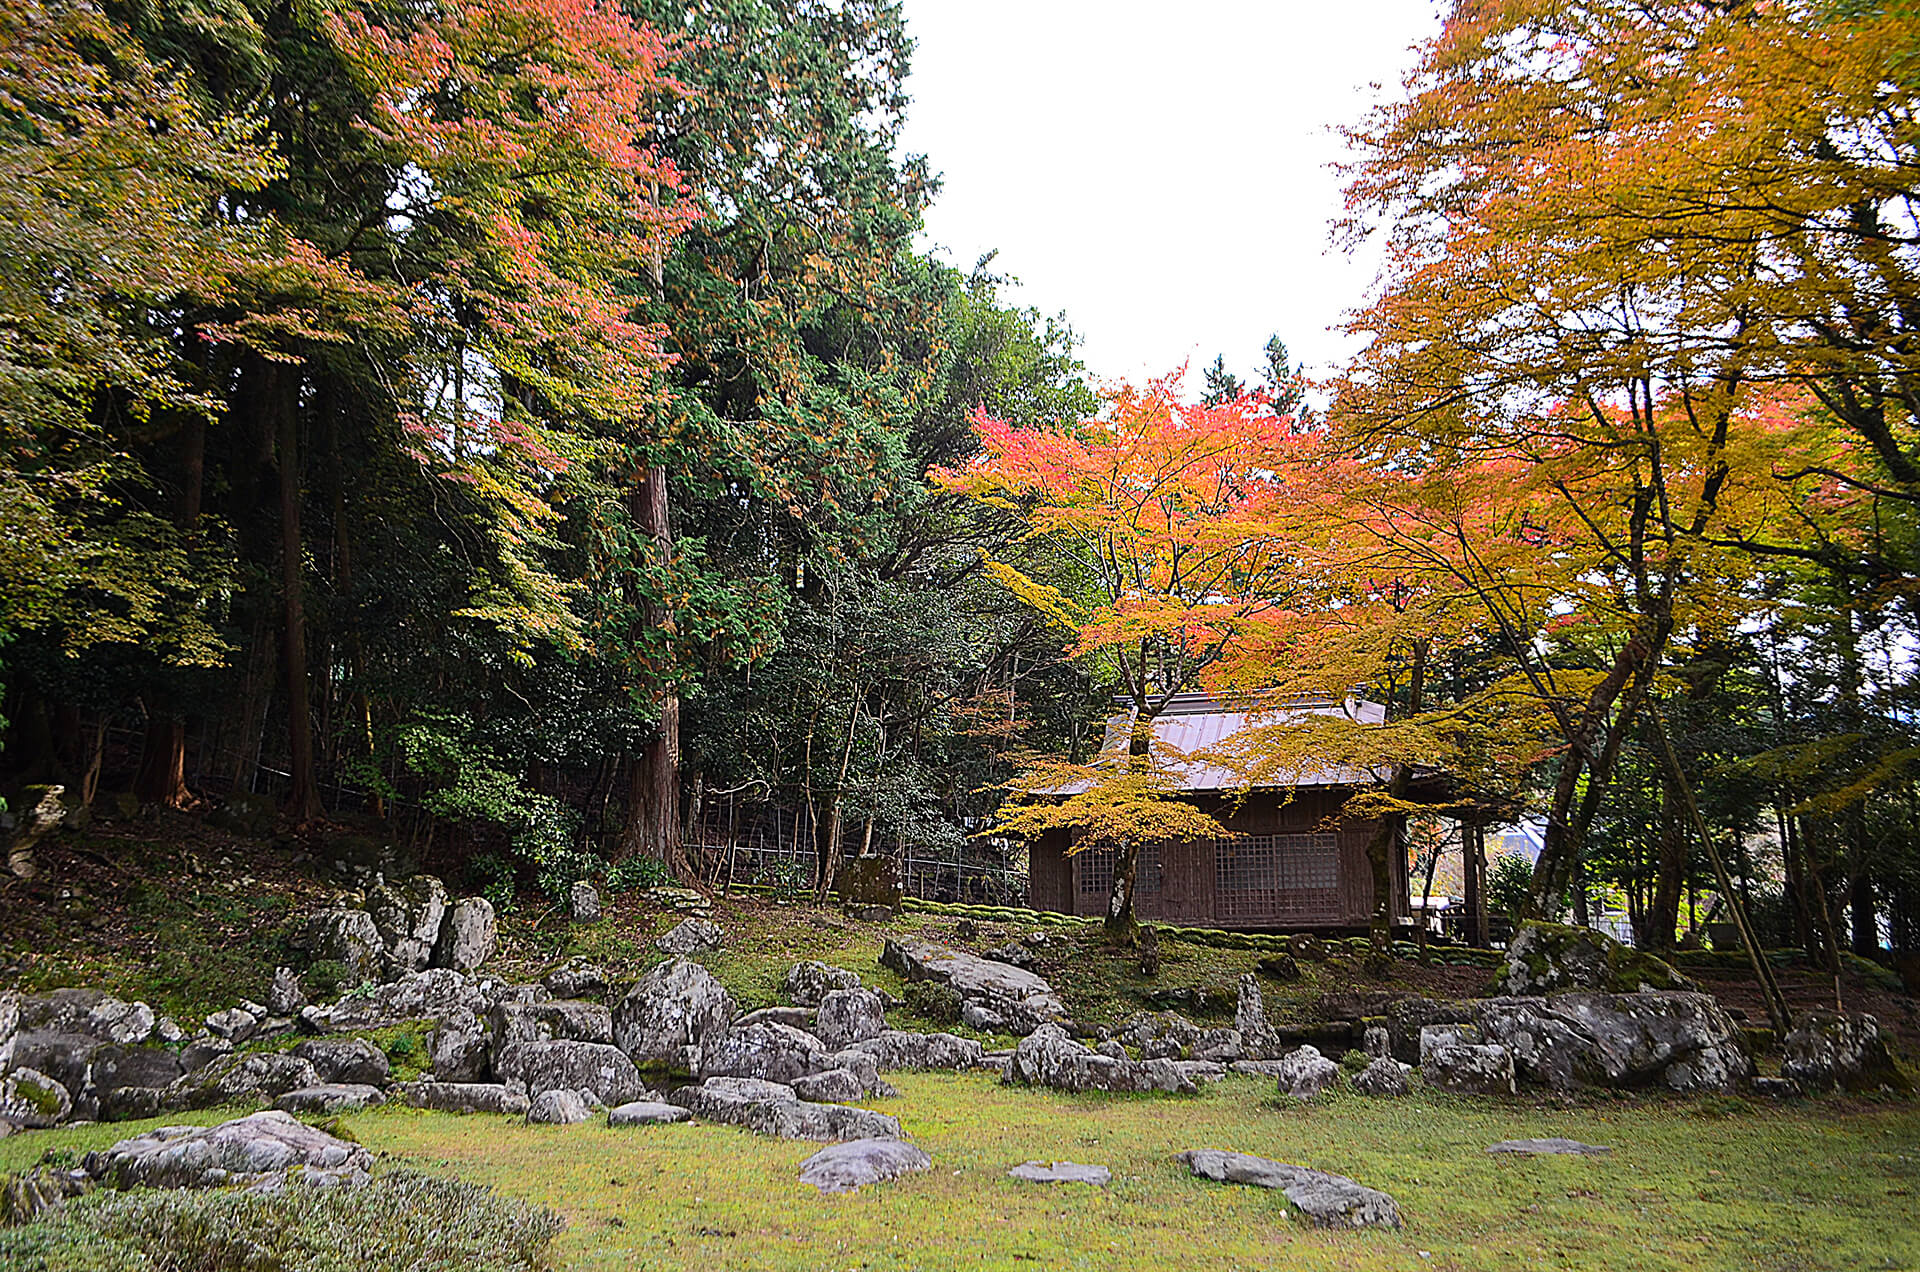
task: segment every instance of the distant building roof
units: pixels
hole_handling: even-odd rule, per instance
[[[1177,695],[1153,721],[1154,742],[1188,755],[1216,746],[1252,724],[1273,724],[1309,715],[1342,716],[1362,724],[1383,724],[1387,713],[1384,704],[1353,698],[1337,702],[1330,698],[1290,699],[1251,710],[1228,707],[1204,692]],[[1358,786],[1387,781],[1387,771],[1330,766],[1291,773],[1286,778],[1260,783],[1262,789],[1314,786]],[[1199,759],[1174,762],[1168,769],[1182,779],[1182,788],[1191,792],[1243,788],[1245,781],[1231,769]],[[1131,735],[1134,712],[1130,709],[1107,719],[1102,754],[1125,750]]]

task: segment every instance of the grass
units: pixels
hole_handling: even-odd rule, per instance
[[[882,1272],[947,1269],[1516,1269],[1867,1269],[1920,1267],[1920,1227],[1911,1196],[1920,1183],[1920,1108],[1815,1102],[1769,1107],[1731,1099],[1593,1101],[1575,1106],[1457,1099],[1426,1092],[1391,1102],[1348,1096],[1302,1107],[1275,1097],[1268,1083],[1235,1077],[1193,1098],[1110,1097],[1003,1088],[984,1074],[893,1075],[901,1098],[880,1102],[934,1158],[933,1171],[847,1196],[819,1196],[794,1176],[816,1145],[768,1140],[728,1127],[527,1126],[510,1120],[383,1109],[348,1118],[352,1133],[391,1168],[451,1175],[559,1212],[569,1223],[553,1248],[562,1269],[858,1269]],[[1407,1224],[1400,1232],[1325,1232],[1296,1225],[1274,1193],[1195,1181],[1170,1158],[1183,1148],[1233,1148],[1352,1176],[1395,1195]],[[142,1123],[70,1128],[0,1141],[0,1172],[29,1166],[45,1150],[79,1153],[146,1128]],[[1108,1164],[1116,1178],[1108,1190],[1015,1183],[1004,1171],[1028,1158]],[[1556,1134],[1614,1146],[1599,1158],[1493,1158],[1483,1148],[1498,1139]]]

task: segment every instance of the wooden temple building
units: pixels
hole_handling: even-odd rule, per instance
[[[1346,814],[1344,804],[1358,790],[1383,784],[1387,775],[1331,767],[1293,774],[1285,785],[1246,788],[1232,771],[1194,759],[1176,765],[1185,798],[1220,822],[1231,833],[1212,842],[1151,844],[1144,847],[1137,875],[1136,912],[1142,920],[1237,929],[1312,930],[1365,930],[1376,900],[1366,850],[1379,821]],[[1069,832],[1053,830],[1030,846],[1029,906],[1054,912],[1095,916],[1106,913],[1115,860],[1111,850],[1069,854]],[[1177,696],[1154,722],[1155,741],[1189,755],[1217,744],[1248,725],[1249,715],[1197,693]],[[1289,705],[1288,712],[1341,713],[1361,723],[1380,723],[1386,710],[1381,704],[1350,699]],[[1396,925],[1409,920],[1406,853],[1398,845],[1389,855],[1392,875],[1391,917]],[[1107,748],[1123,748],[1132,726],[1130,714],[1107,721]]]

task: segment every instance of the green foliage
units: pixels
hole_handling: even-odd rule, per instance
[[[408,770],[434,783],[421,801],[435,815],[459,821],[487,823],[504,832],[516,856],[533,868],[540,888],[551,896],[563,896],[573,881],[589,876],[601,863],[591,854],[576,848],[577,828],[573,814],[556,798],[530,791],[487,750],[471,742],[469,725],[453,716],[436,714],[422,718],[399,729],[395,747]]]
[[[359,983],[359,979],[347,965],[337,960],[316,960],[307,966],[302,973],[302,980],[310,997],[319,1002],[331,1001]]]
[[[674,885],[676,881],[663,864],[654,858],[643,856],[631,856],[612,863],[606,869],[604,881],[609,892],[616,894],[639,889]]]
[[[903,993],[906,1009],[912,1014],[926,1021],[942,1024],[957,1024],[960,1020],[963,999],[953,987],[937,981],[923,980],[908,982]]]
[[[549,1266],[547,1248],[564,1226],[555,1214],[474,1185],[413,1174],[395,1174],[362,1188],[291,1188],[272,1194],[216,1190],[98,1190],[22,1227],[0,1229],[0,1265],[27,1272],[349,1272],[370,1268],[403,1267],[419,1272],[529,1272]]]
[[[1487,903],[1490,911],[1505,913],[1516,920],[1526,905],[1533,878],[1532,866],[1523,854],[1506,852],[1488,864],[1486,888]]]

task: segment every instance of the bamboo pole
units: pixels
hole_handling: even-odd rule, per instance
[[[1777,1035],[1784,1038],[1792,1029],[1791,1012],[1770,966],[1760,949],[1744,909],[1734,891],[1725,863],[1701,814],[1670,737],[1656,698],[1649,694],[1647,705],[1652,723],[1677,790],[1681,793],[1684,806],[1693,827],[1710,856],[1721,893],[1726,900],[1762,991],[1770,1019]]]

